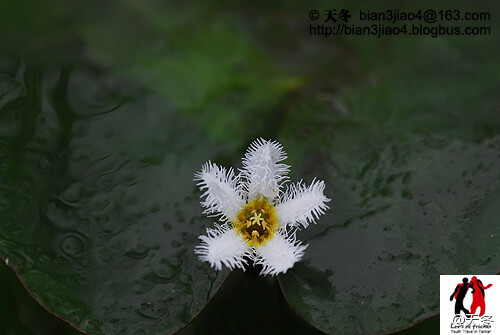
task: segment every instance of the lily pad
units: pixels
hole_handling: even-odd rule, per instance
[[[498,117],[498,95],[493,93],[499,86],[498,68],[488,51],[493,40],[476,41],[474,52],[465,43],[442,40],[424,40],[417,42],[390,41],[383,50],[365,47],[378,62],[376,68],[360,55],[360,61],[370,73],[370,79],[347,88],[326,103],[313,95],[305,96],[289,113],[289,118],[282,132],[283,142],[294,162],[298,174],[325,179],[327,196],[333,199],[331,209],[316,225],[298,234],[310,245],[302,262],[279,278],[282,289],[294,309],[313,325],[328,333],[389,333],[408,327],[439,312],[439,275],[471,273],[496,274],[500,263],[498,251],[500,184],[500,123]],[[309,139],[309,144],[300,143],[293,135],[298,133]]]
[[[498,153],[500,149],[500,137],[477,146],[469,146],[459,142],[445,143],[443,148],[435,148],[424,141],[412,144],[411,148],[390,146],[366,165],[354,166],[345,165],[337,159],[330,158],[331,169],[339,173],[327,178],[330,196],[337,199],[331,214],[319,223],[316,232],[302,236],[310,244],[304,260],[280,279],[284,293],[297,311],[318,328],[330,333],[371,333],[390,332],[407,327],[437,312],[439,308],[439,274],[496,273],[499,263],[496,251],[499,228],[497,223],[499,194],[498,189]]]
[[[0,249],[2,258],[15,270],[36,299],[47,308],[79,329],[94,334],[119,334],[125,332],[133,334],[172,333],[194,318],[225,280],[227,272],[217,272],[198,260],[193,252],[199,236],[211,221],[201,215],[197,192],[192,181],[193,174],[208,157],[218,157],[224,147],[207,138],[191,123],[178,116],[170,105],[126,77],[116,76],[84,64],[72,69],[41,68],[14,61],[3,61],[1,65],[0,109],[0,217]]]

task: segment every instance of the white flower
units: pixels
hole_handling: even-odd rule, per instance
[[[243,168],[237,176],[232,169],[227,170],[210,162],[203,165],[202,170],[195,175],[195,180],[202,191],[204,200],[201,204],[206,208],[204,214],[219,216],[223,223],[214,229],[207,229],[207,236],[200,236],[202,243],[194,249],[202,261],[206,261],[218,270],[224,265],[232,269],[236,267],[243,269],[249,258],[256,264],[261,264],[263,268],[260,274],[273,275],[285,272],[301,259],[307,246],[296,241],[295,232],[298,227],[306,227],[317,219],[329,207],[325,204],[330,200],[323,195],[325,185],[323,181],[315,180],[308,187],[301,182],[288,186],[288,190],[280,195],[280,191],[287,178],[289,166],[280,162],[287,158],[279,142],[258,139],[251,144],[243,160]]]

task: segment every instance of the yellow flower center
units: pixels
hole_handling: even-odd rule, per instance
[[[233,222],[233,226],[236,230],[243,238],[248,245],[254,247],[258,247],[266,244],[269,240],[273,238],[274,234],[277,230],[278,226],[277,216],[273,205],[264,197],[260,197],[246,204],[237,216],[235,221]]]

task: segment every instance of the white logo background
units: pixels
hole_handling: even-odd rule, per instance
[[[500,334],[500,276],[492,275],[470,275],[440,275],[440,334]],[[484,316],[491,316],[490,321],[491,328],[474,328],[472,324],[485,324],[478,320],[480,318],[476,316],[470,327],[464,327],[471,322],[471,317],[465,322],[463,328],[459,327],[453,328],[452,325],[455,314],[455,298],[450,302],[450,297],[459,283],[462,283],[462,280],[465,276],[470,281],[473,276],[475,276],[482,282],[485,287],[492,283],[491,287],[485,290],[485,299],[486,311]],[[470,311],[472,300],[472,289],[469,288],[463,302],[464,307]],[[476,315],[480,313],[479,307],[476,311]],[[464,316],[463,311],[460,315]]]

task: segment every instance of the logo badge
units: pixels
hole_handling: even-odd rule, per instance
[[[440,275],[440,334],[500,334],[500,325],[498,325],[500,318],[500,277],[493,275]]]

